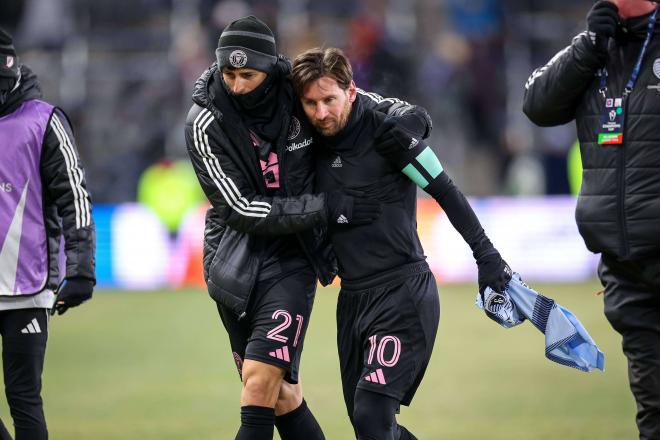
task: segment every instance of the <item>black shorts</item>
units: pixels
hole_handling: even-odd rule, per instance
[[[0,311],[0,333],[2,337],[2,355],[5,390],[15,428],[15,438],[26,438],[38,440],[48,438],[48,434],[41,395],[42,377],[49,328],[49,310],[44,308],[31,308]]]
[[[367,289],[349,289],[342,285],[337,308],[338,347],[344,397],[349,414],[352,415],[355,390],[359,388],[395,398],[405,405],[409,405],[423,377],[431,355],[439,323],[439,297],[435,280],[425,263],[418,263],[402,269],[397,278]]]
[[[286,372],[284,378],[288,383],[298,383],[298,373],[304,338],[310,317],[317,285],[317,281],[314,271],[310,268],[304,268],[270,280],[258,281],[252,293],[245,316],[239,320],[236,314],[218,303],[218,311],[229,336],[232,354],[240,376],[244,359],[254,360],[280,367]]]

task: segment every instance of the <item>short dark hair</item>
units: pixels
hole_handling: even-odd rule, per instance
[[[306,86],[312,82],[324,76],[333,77],[341,89],[346,90],[350,87],[353,76],[352,68],[349,60],[342,50],[338,48],[328,48],[324,49],[317,47],[306,51],[298,55],[294,60],[291,77],[293,86],[299,97],[302,96]]]

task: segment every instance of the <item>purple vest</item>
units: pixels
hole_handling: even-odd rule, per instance
[[[44,220],[40,166],[42,145],[48,122],[54,107],[40,100],[28,100],[12,113],[0,118],[0,296],[28,295],[38,293],[45,287],[48,277],[48,269],[47,238]]]

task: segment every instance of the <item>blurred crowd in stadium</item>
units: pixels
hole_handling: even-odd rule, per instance
[[[478,196],[496,194],[528,195],[569,193],[565,156],[575,140],[574,124],[545,130],[533,127],[521,112],[523,87],[528,74],[566,44],[568,38],[584,28],[584,12],[589,6],[589,1],[491,0],[335,0],[326,2],[301,0],[4,0],[0,4],[0,25],[15,34],[15,44],[25,64],[31,65],[42,81],[45,98],[63,107],[71,117],[95,203],[112,203],[136,200],[137,182],[147,166],[162,160],[185,159],[183,124],[195,78],[210,64],[220,31],[233,19],[253,13],[272,26],[280,44],[278,51],[292,58],[302,50],[319,45],[342,47],[353,62],[357,86],[389,96],[398,96],[428,108],[435,122],[430,141],[444,164],[467,194]]]

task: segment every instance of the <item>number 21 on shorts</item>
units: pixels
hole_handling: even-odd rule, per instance
[[[379,365],[386,367],[392,367],[397,364],[401,353],[401,340],[395,336],[387,335],[389,336],[384,336],[378,340],[378,335],[373,335],[369,337],[370,346],[370,350],[367,364],[371,366],[375,357]],[[391,347],[391,352],[386,360],[386,351],[390,345]]]
[[[267,338],[281,342],[286,344],[289,337],[279,334],[285,330],[292,324],[292,318],[290,313],[285,310],[275,310],[272,316],[273,320],[283,319],[283,322],[271,330],[267,334]],[[297,346],[301,331],[304,319],[302,315],[296,315],[296,321],[298,321],[297,329],[293,343],[293,347]]]

